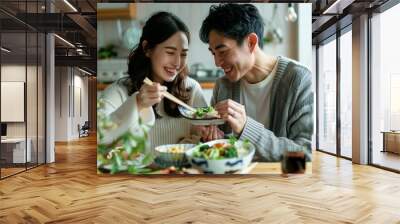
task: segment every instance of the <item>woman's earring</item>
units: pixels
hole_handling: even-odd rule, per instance
[[[150,52],[152,52],[148,49],[145,49],[143,50],[146,57],[150,58],[151,54]]]
[[[145,39],[142,43],[142,47],[146,57],[150,57],[149,51],[147,48],[146,50],[147,42]]]

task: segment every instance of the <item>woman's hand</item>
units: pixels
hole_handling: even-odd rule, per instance
[[[228,122],[235,134],[241,134],[246,123],[247,119],[247,117],[244,106],[232,100],[228,99],[217,103],[215,106],[215,108],[224,120]]]
[[[224,136],[224,132],[220,130],[217,126],[213,125],[209,126],[195,126],[194,128],[199,136],[201,136],[202,141],[209,141],[218,139],[222,139]]]
[[[154,82],[152,86],[145,84],[142,85],[136,97],[137,97],[137,102],[139,110],[139,111],[143,109],[144,108],[150,107],[160,102],[164,96],[163,93],[167,91],[167,87],[163,86],[158,83]]]

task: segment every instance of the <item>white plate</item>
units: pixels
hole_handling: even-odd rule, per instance
[[[222,119],[218,118],[195,118],[193,115],[194,112],[191,111],[182,106],[178,105],[178,109],[179,109],[181,115],[186,119],[190,120],[191,124],[196,125],[220,125],[225,123],[226,122]]]

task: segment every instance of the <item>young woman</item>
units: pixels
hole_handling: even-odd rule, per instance
[[[104,135],[104,143],[109,143],[128,130],[135,132],[140,118],[143,123],[153,125],[149,133],[150,145],[152,149],[156,146],[164,144],[173,144],[183,140],[196,141],[191,134],[191,125],[187,120],[180,117],[177,104],[163,97],[163,92],[167,91],[193,107],[201,107],[207,105],[199,83],[188,77],[187,58],[190,34],[185,24],[173,14],[166,12],[159,12],[150,17],[145,25],[138,45],[129,56],[128,69],[129,77],[118,81],[106,89],[101,96],[105,106],[103,110],[117,126],[115,130]],[[142,83],[146,77],[154,82],[153,86]]]

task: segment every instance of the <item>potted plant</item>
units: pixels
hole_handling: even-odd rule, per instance
[[[98,54],[99,59],[106,59],[113,58],[117,57],[118,54],[117,53],[115,50],[115,45],[111,44],[108,45],[100,48]]]
[[[153,153],[149,150],[148,137],[149,126],[143,124],[139,120],[139,128],[140,132],[134,133],[128,130],[109,144],[105,144],[103,140],[104,138],[105,131],[111,131],[117,127],[103,111],[104,103],[101,99],[97,101],[98,130],[97,128],[97,169],[98,173],[105,173],[103,172],[114,174],[120,172],[127,172],[133,174],[149,173],[152,170],[146,167],[152,163],[154,159]]]

